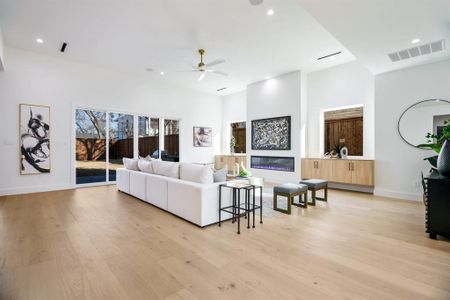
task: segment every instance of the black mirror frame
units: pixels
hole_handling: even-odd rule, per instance
[[[402,118],[408,110],[419,104],[430,101],[441,101],[446,102],[450,105],[450,101],[449,100],[441,99],[427,99],[415,103],[412,105],[411,105],[404,110],[400,116],[397,123],[397,130],[400,136],[404,142],[413,147],[417,149],[425,150],[429,150],[416,146],[418,145],[414,145],[407,141],[401,133],[400,128],[400,123]]]

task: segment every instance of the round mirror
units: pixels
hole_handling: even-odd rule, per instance
[[[438,134],[444,126],[444,122],[450,119],[450,101],[439,99],[431,99],[427,100],[421,101],[406,109],[402,114],[398,122],[398,130],[400,135],[405,142],[412,146],[417,147],[417,145],[427,143],[426,135],[429,133]]]

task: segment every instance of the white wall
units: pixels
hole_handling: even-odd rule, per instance
[[[307,103],[308,109],[307,114],[308,118],[307,123],[307,148],[306,155],[309,157],[320,157],[323,153],[323,123],[321,119],[321,115],[324,110],[360,105],[364,105],[363,156],[368,159],[373,159],[375,155],[374,102],[374,76],[364,67],[358,62],[352,62],[343,65],[320,71],[307,74]]]
[[[300,116],[301,104],[301,75],[299,71],[287,74],[267,80],[251,84],[247,88],[247,122],[249,123],[247,127],[247,156],[249,164],[251,155],[274,156],[286,156],[295,157],[295,173],[264,170],[250,169],[254,176],[261,177],[271,181],[279,181],[288,182],[286,181],[298,182],[300,175],[300,136],[301,120]],[[275,117],[287,116],[291,116],[291,151],[259,151],[251,149],[251,120]]]
[[[230,149],[229,145],[231,136],[230,123],[242,121],[246,121],[247,115],[247,107],[246,91],[241,92],[228,95],[223,97],[223,113],[222,134],[223,138],[222,145],[222,154],[230,154]]]
[[[5,67],[4,47],[2,32],[0,27],[0,71],[4,71]]]
[[[67,188],[74,182],[73,173],[71,169],[72,151],[72,114],[74,106],[82,106],[128,112],[137,112],[157,116],[181,119],[180,140],[180,152],[181,160],[195,162],[213,162],[214,155],[221,152],[222,98],[168,86],[160,79],[156,82],[151,75],[127,74],[80,64],[10,48],[5,48],[8,59],[8,71],[0,73],[0,98],[1,104],[0,117],[4,125],[0,139],[0,194],[16,193]],[[19,176],[19,160],[18,113],[19,103],[31,103],[51,106],[52,174],[29,176]],[[212,126],[214,137],[214,148],[193,148],[193,126]]]
[[[433,155],[434,152],[415,148],[407,144],[402,140],[397,131],[397,122],[402,112],[411,105],[421,100],[435,98],[450,99],[450,60],[387,73],[375,76],[375,107],[376,145],[375,149],[376,155],[376,185],[375,194],[398,198],[420,200],[422,193],[420,182],[420,171],[428,172],[430,166],[423,158]],[[417,128],[425,134],[427,129]]]

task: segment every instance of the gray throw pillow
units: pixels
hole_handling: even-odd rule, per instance
[[[227,175],[228,171],[227,167],[225,167],[219,170],[214,170],[213,179],[214,177],[214,182],[225,182],[227,178]]]

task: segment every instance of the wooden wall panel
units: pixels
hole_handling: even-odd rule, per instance
[[[339,143],[341,139],[345,139],[345,146],[347,146],[349,151],[349,155],[358,156],[363,156],[363,117],[358,117],[356,118],[343,119],[335,120],[329,120],[325,121],[324,131],[324,149],[326,153],[334,149],[334,146]]]

